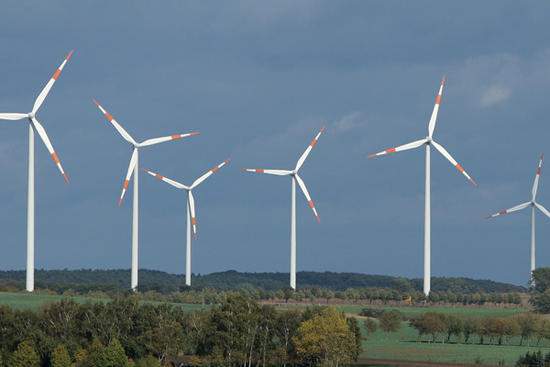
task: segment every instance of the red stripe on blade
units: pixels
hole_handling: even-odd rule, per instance
[[[52,78],[55,80],[57,80],[61,73],[61,70],[57,69],[56,70],[53,75]]]

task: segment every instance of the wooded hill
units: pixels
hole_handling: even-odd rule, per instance
[[[80,270],[37,270],[35,274],[37,288],[46,288],[58,291],[73,290],[79,292],[96,291],[127,291],[130,280],[130,271],[121,269],[109,270],[97,270],[84,269]],[[422,279],[410,279],[399,277],[353,273],[319,272],[298,272],[297,277],[299,288],[323,288],[335,291],[341,291],[351,288],[383,288],[395,290],[404,293],[422,290]],[[211,288],[221,290],[227,290],[247,288],[253,288],[270,291],[288,288],[288,273],[244,273],[232,270],[228,271],[193,276],[193,289]],[[527,292],[526,288],[520,286],[488,280],[478,280],[466,278],[434,277],[432,281],[432,291],[441,292],[452,292],[465,294],[479,292],[492,293]],[[163,293],[185,290],[184,276],[159,271],[143,269],[139,271],[139,290],[144,291],[154,290]],[[24,288],[25,278],[25,271],[0,271],[0,287],[5,287]]]

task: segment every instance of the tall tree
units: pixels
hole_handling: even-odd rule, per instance
[[[303,322],[300,326],[297,334],[293,339],[296,349],[297,354],[303,364],[312,365],[321,364],[335,367],[353,362],[357,347],[354,333],[350,329],[345,317],[342,313],[331,307],[324,310],[318,315],[310,319]]]
[[[19,344],[17,348],[10,358],[9,367],[40,367],[41,363],[40,358],[32,342],[28,341],[24,341]]]
[[[52,352],[50,361],[51,367],[71,367],[71,363],[72,363],[70,356],[66,348],[63,344],[59,344]]]

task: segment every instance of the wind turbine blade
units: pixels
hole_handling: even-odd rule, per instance
[[[530,206],[531,204],[531,202],[526,202],[515,206],[508,209],[504,209],[487,217],[487,219],[496,217],[504,215],[517,211],[524,209]]]
[[[188,189],[190,188],[176,181],[163,176],[159,174],[146,169],[144,169],[145,172],[161,181],[163,181],[179,189]]]
[[[537,194],[538,188],[541,172],[543,161],[543,154],[541,154],[534,181],[532,189],[532,200],[535,200]]]
[[[431,144],[461,173],[475,186],[477,186],[477,184],[473,179],[464,169],[448,152],[445,148],[436,142],[432,140]]]
[[[323,127],[313,139],[308,146],[297,162],[295,170],[298,171],[301,167],[312,150],[316,145],[321,134],[324,132],[325,128]]]
[[[318,222],[320,222],[320,218],[313,201],[307,189],[305,184],[301,178],[296,174],[295,177],[302,191],[305,196],[309,206],[312,210]]]
[[[192,230],[195,237],[197,234],[197,223],[195,209],[195,202],[194,197],[191,190],[189,190],[188,193],[188,199],[191,217],[191,220]]]
[[[204,174],[194,181],[190,188],[193,189],[199,185],[208,178],[208,177],[217,172],[225,165],[231,160],[228,159],[214,167]]]
[[[63,176],[66,182],[68,183],[68,177],[64,171],[58,156],[54,149],[52,144],[44,128],[37,119],[33,116],[32,121],[33,125],[46,147],[49,153],[51,158],[56,165]]]
[[[137,148],[134,148],[131,158],[126,176],[124,181],[122,191],[119,200],[119,207],[122,203],[122,201],[127,190],[129,185],[129,182],[131,178],[137,163],[137,158],[138,152]]]
[[[112,124],[119,133],[126,141],[135,146],[138,145],[137,143],[123,127],[115,120],[113,116],[102,107],[97,100],[94,99],[93,101],[104,115],[107,120],[108,121]]]
[[[431,116],[430,119],[428,127],[429,137],[431,138],[435,129],[437,118],[438,113],[441,102],[443,90],[444,86],[446,82],[446,77],[444,76],[441,81],[441,82],[438,93],[436,96],[435,101],[434,108]]]
[[[35,114],[41,106],[56,81],[59,77],[64,67],[71,57],[74,51],[70,51],[69,53],[61,64],[56,70],[49,81],[40,93],[36,99],[32,109],[32,114]]]
[[[23,119],[28,118],[28,114],[16,113],[0,113],[0,120],[19,120]]]
[[[535,206],[548,217],[550,217],[550,213],[545,207],[540,204],[535,202]]]
[[[292,171],[286,170],[270,169],[250,168],[246,168],[242,171],[248,172],[266,174],[282,176],[286,176],[292,174]]]
[[[157,144],[169,141],[177,140],[188,137],[201,134],[198,132],[192,132],[190,133],[180,134],[176,134],[169,136],[150,139],[144,141],[138,144],[139,147],[143,147]]]
[[[427,142],[427,139],[423,139],[415,141],[397,147],[391,148],[389,148],[383,151],[369,155],[368,158],[373,158],[390,154],[398,152],[412,149],[417,148],[423,145]]]

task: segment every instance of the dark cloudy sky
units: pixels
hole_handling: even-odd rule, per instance
[[[421,149],[378,160],[367,160],[368,153],[424,137],[439,81],[444,73],[448,79],[435,136],[480,184],[476,190],[441,155],[432,155],[432,267],[434,275],[485,278],[526,284],[529,266],[529,211],[487,222],[484,215],[528,200],[539,153],[549,149],[550,44],[549,3],[532,1],[439,2],[415,1],[168,1],[5,1],[0,4],[0,71],[0,112],[29,112],[35,97],[69,50],[77,50],[39,114],[72,181],[66,186],[39,140],[36,147],[37,268],[128,268],[130,263],[131,192],[120,209],[117,202],[131,150],[90,101],[97,97],[137,140],[199,129],[202,135],[181,142],[164,144],[141,151],[141,165],[188,184],[207,169],[231,156],[232,162],[195,191],[200,235],[194,246],[193,271],[203,273],[231,269],[246,271],[288,271],[290,183],[287,178],[243,174],[241,167],[291,168],[320,126],[328,128],[301,171],[320,213],[322,224],[317,224],[302,195],[298,197],[298,269],[360,272],[418,277],[422,274],[424,171]],[[0,122],[1,269],[24,269],[26,232],[27,122]],[[141,174],[141,267],[180,273],[184,271],[185,194]],[[550,219],[538,216],[538,265],[550,266]],[[550,168],[542,174],[539,202],[550,206]]]

